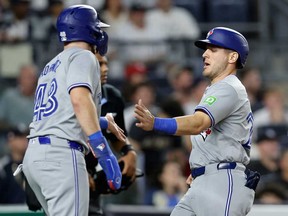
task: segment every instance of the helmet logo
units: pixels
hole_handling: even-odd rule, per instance
[[[67,41],[66,33],[67,32],[64,31],[60,32],[61,41]]]
[[[214,29],[210,30],[207,34],[206,38],[207,38],[211,35],[213,34]]]

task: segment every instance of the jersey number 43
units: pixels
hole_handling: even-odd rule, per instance
[[[58,102],[55,96],[55,94],[57,90],[57,83],[55,79],[53,79],[49,87],[51,88],[47,88],[47,83],[43,83],[38,86],[36,90],[34,105],[34,116],[33,121],[38,121],[42,119],[43,117],[47,117],[51,115],[56,111],[58,106]]]

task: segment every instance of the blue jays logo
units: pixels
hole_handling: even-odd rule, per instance
[[[214,29],[213,29],[211,30],[207,33],[206,39],[207,38],[213,34]]]
[[[105,145],[106,144],[102,143],[101,144],[97,146],[97,150],[98,149],[101,151],[103,151],[105,147]]]
[[[201,132],[200,134],[202,137],[204,141],[205,141],[208,136],[212,133],[212,131],[209,127],[207,130]]]

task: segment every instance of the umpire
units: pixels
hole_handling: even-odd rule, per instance
[[[95,168],[97,164],[97,161],[95,165],[95,159],[90,152],[86,157],[86,161],[87,169],[90,175],[89,179],[90,183],[90,195],[89,212],[89,216],[104,215],[100,206],[100,198],[99,200],[101,194],[114,193],[114,194],[126,189],[135,181],[136,175],[136,159],[137,155],[133,148],[129,143],[125,143],[119,140],[116,136],[111,133],[109,133],[105,130],[101,131],[113,147],[113,149],[121,155],[119,161],[122,172],[122,184],[121,188],[117,191],[111,191],[108,186],[105,179],[106,177],[100,172],[96,172]],[[115,121],[119,127],[123,129],[126,136],[127,136],[127,132],[125,128],[123,112],[125,105],[120,91],[113,86],[107,83],[108,73],[108,62],[107,57],[95,54],[98,60],[100,65],[101,77],[102,91],[101,108],[101,116],[104,116],[108,113],[112,113]]]

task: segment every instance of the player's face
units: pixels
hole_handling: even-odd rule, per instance
[[[101,56],[101,55],[97,53],[96,56],[98,60],[100,65],[101,79],[101,84],[103,84],[107,83],[108,75],[108,69],[109,71],[108,65],[108,61],[106,57],[105,56]]]
[[[204,64],[203,69],[203,75],[208,78],[212,81],[216,78],[218,77],[226,71],[228,65],[229,53],[231,51],[227,51],[229,50],[214,46],[207,46],[207,47],[206,51],[202,54]]]

